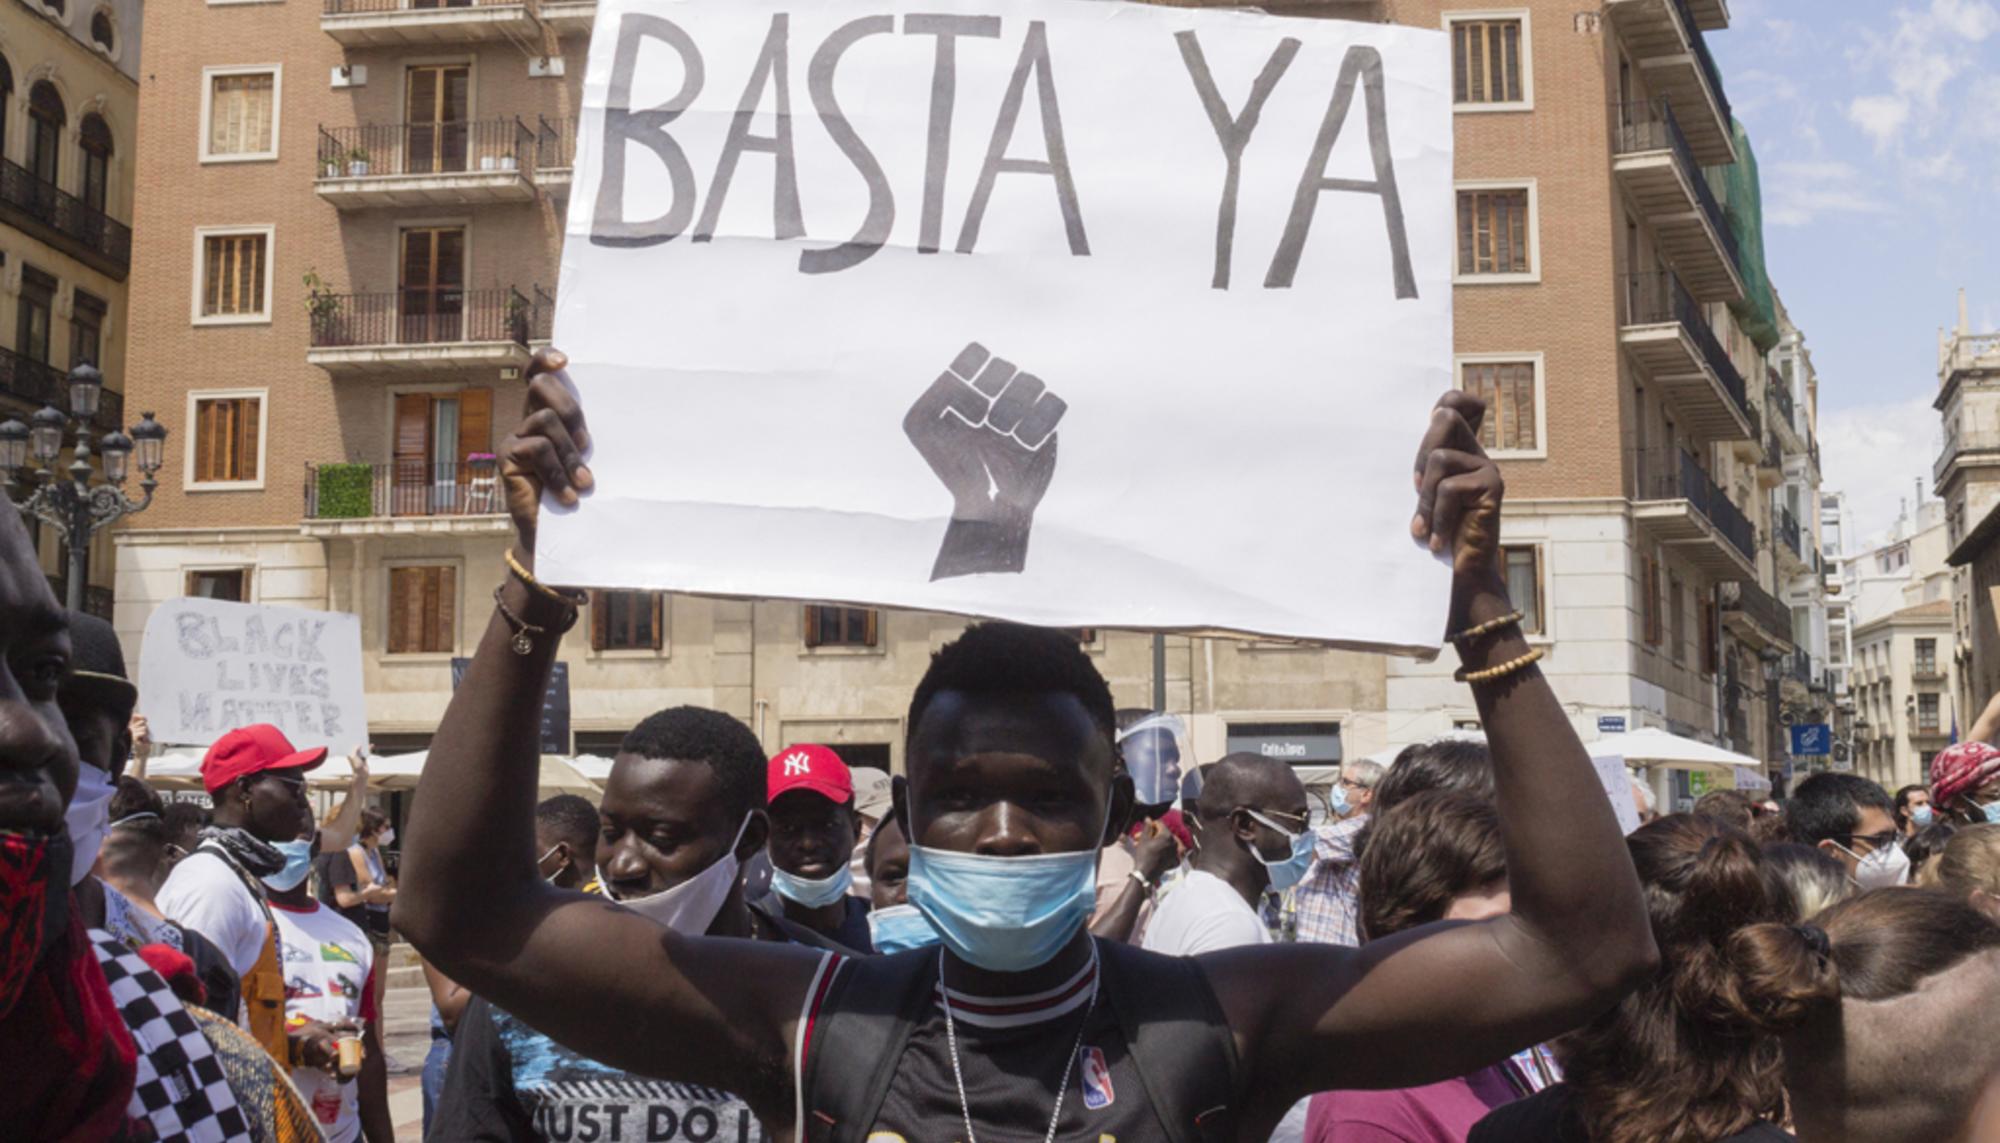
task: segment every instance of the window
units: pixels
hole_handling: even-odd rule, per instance
[[[57,286],[56,279],[32,266],[24,265],[21,290],[17,307],[16,350],[33,361],[50,364],[52,317]]]
[[[1490,453],[1544,455],[1539,390],[1540,360],[1539,356],[1525,360],[1460,360],[1460,387],[1481,398],[1488,406],[1479,434],[1480,443]]]
[[[394,396],[393,478],[391,482],[391,511],[393,515],[448,515],[496,513],[502,511],[493,464],[483,461],[476,467],[469,458],[490,455],[492,440],[492,392],[486,387],[475,387],[447,392],[400,393]]]
[[[1933,638],[1920,638],[1915,640],[1915,673],[1919,675],[1934,675],[1938,674],[1937,659],[1937,640]]]
[[[1662,641],[1660,566],[1657,560],[1646,555],[1642,560],[1643,624],[1643,639],[1647,645],[1657,647]]]
[[[1498,105],[1518,107],[1527,105],[1528,57],[1526,16],[1471,18],[1455,15],[1448,19],[1452,39],[1454,104],[1461,105]]]
[[[877,646],[878,630],[877,612],[871,609],[808,605],[804,609],[804,642],[808,648],[835,646],[871,647]]]
[[[448,653],[456,648],[456,567],[449,565],[414,565],[389,568],[390,578],[387,652],[391,654]]]
[[[1511,280],[1532,279],[1536,274],[1536,214],[1532,186],[1461,186],[1457,192],[1458,257],[1457,276],[1462,279],[1504,278]]]
[[[1916,727],[1918,733],[1937,733],[1940,729],[1940,696],[1936,693],[1921,693],[1917,696]]]
[[[108,168],[113,149],[113,139],[109,128],[103,118],[93,113],[85,116],[80,125],[79,140],[83,174],[81,198],[92,209],[102,212],[106,209],[109,178]]]
[[[247,568],[190,570],[186,573],[184,594],[188,597],[214,599],[236,602],[249,602],[247,593],[248,575]]]
[[[66,112],[60,96],[52,84],[42,81],[36,83],[30,91],[29,104],[29,134],[26,165],[33,176],[45,183],[53,185],[58,183],[61,136],[66,120]]]
[[[1516,609],[1522,613],[1521,628],[1524,634],[1541,634],[1545,631],[1541,570],[1538,549],[1532,546],[1503,547],[1503,556],[1508,593]]]
[[[399,341],[403,344],[426,344],[460,340],[464,332],[465,229],[461,228],[417,228],[402,232],[401,288]]]
[[[13,115],[11,104],[14,92],[14,85],[10,66],[4,57],[0,57],[0,155],[6,154],[6,125]]]
[[[114,26],[108,11],[99,10],[93,14],[90,23],[90,34],[92,41],[110,55],[116,52],[116,44]]]
[[[259,482],[262,427],[262,396],[232,396],[194,397],[194,444],[192,460],[192,484],[228,483],[249,484]]]
[[[1675,576],[1669,575],[1667,584],[1668,598],[1670,654],[1676,663],[1684,662],[1686,637],[1685,626],[1685,594],[1681,581]]]
[[[1700,659],[1701,669],[1710,676],[1718,672],[1720,661],[1718,612],[1715,601],[1711,598],[1703,598],[1700,604],[1701,642]]]
[[[197,234],[200,284],[197,301],[197,320],[217,322],[269,321],[268,296],[271,270],[269,262],[270,231]]]
[[[660,650],[663,645],[663,593],[628,591],[599,591],[592,593],[592,648],[599,651],[616,650]]]
[[[108,310],[106,302],[79,288],[73,290],[70,361],[72,366],[87,362],[93,365],[101,365],[102,332]]]
[[[280,69],[273,67],[204,69],[204,122],[201,156],[204,161],[234,161],[277,158],[280,102]]]
[[[468,169],[469,66],[463,64],[414,66],[406,71],[407,173],[461,172]]]

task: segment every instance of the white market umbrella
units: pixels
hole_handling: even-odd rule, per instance
[[[150,786],[174,788],[202,788],[200,769],[203,754],[170,753],[148,758],[143,780]]]
[[[374,757],[369,760],[370,788],[380,790],[415,790],[428,758],[428,750],[409,753]],[[596,784],[561,755],[545,754],[540,756],[540,766],[537,785],[539,790],[594,795],[599,792]],[[352,772],[345,757],[330,756],[322,766],[311,772],[311,783],[316,786],[346,786],[351,780]]]
[[[1763,764],[1754,758],[1674,734],[1659,728],[1643,728],[1638,730],[1606,735],[1584,745],[1592,757],[1619,756],[1629,766],[1730,773],[1740,766],[1761,771]]]

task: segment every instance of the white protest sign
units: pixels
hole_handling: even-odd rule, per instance
[[[206,746],[231,729],[254,723],[276,724],[297,747],[325,746],[336,753],[349,753],[367,741],[359,619],[350,614],[182,597],[161,603],[148,620],[140,656],[139,705],[157,742]]]
[[[1621,756],[1592,757],[1592,764],[1612,806],[1622,833],[1629,835],[1642,825],[1634,797],[1631,774]]]
[[[596,489],[576,512],[544,507],[537,571],[557,583],[906,606],[1048,624],[1234,630],[1395,649],[1435,648],[1444,624],[1449,571],[1411,544],[1412,462],[1432,404],[1451,385],[1452,129],[1447,38],[1401,26],[1080,0],[601,0],[591,47],[555,331],[585,406]]]

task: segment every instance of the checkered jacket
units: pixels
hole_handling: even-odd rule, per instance
[[[1316,829],[1315,862],[1304,879],[1293,889],[1297,941],[1358,946],[1358,892],[1359,870],[1354,851],[1354,837],[1368,820],[1365,814]]]
[[[128,1115],[149,1122],[159,1143],[250,1143],[252,1134],[208,1039],[165,982],[144,960],[108,932],[92,928],[89,935],[110,992],[137,1045],[137,1075]]]

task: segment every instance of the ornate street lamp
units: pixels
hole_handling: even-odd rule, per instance
[[[157,486],[156,473],[162,467],[167,429],[146,412],[128,434],[114,429],[96,442],[96,452],[102,459],[102,482],[93,484],[92,422],[98,413],[103,391],[102,375],[95,367],[85,362],[71,369],[68,378],[69,414],[47,405],[23,423],[13,418],[0,423],[0,477],[17,509],[54,527],[68,545],[67,607],[83,610],[88,551],[94,534],[122,517],[146,510]],[[73,458],[64,475],[54,470],[67,434],[74,431]],[[134,460],[142,474],[140,499],[134,500],[123,489]]]

